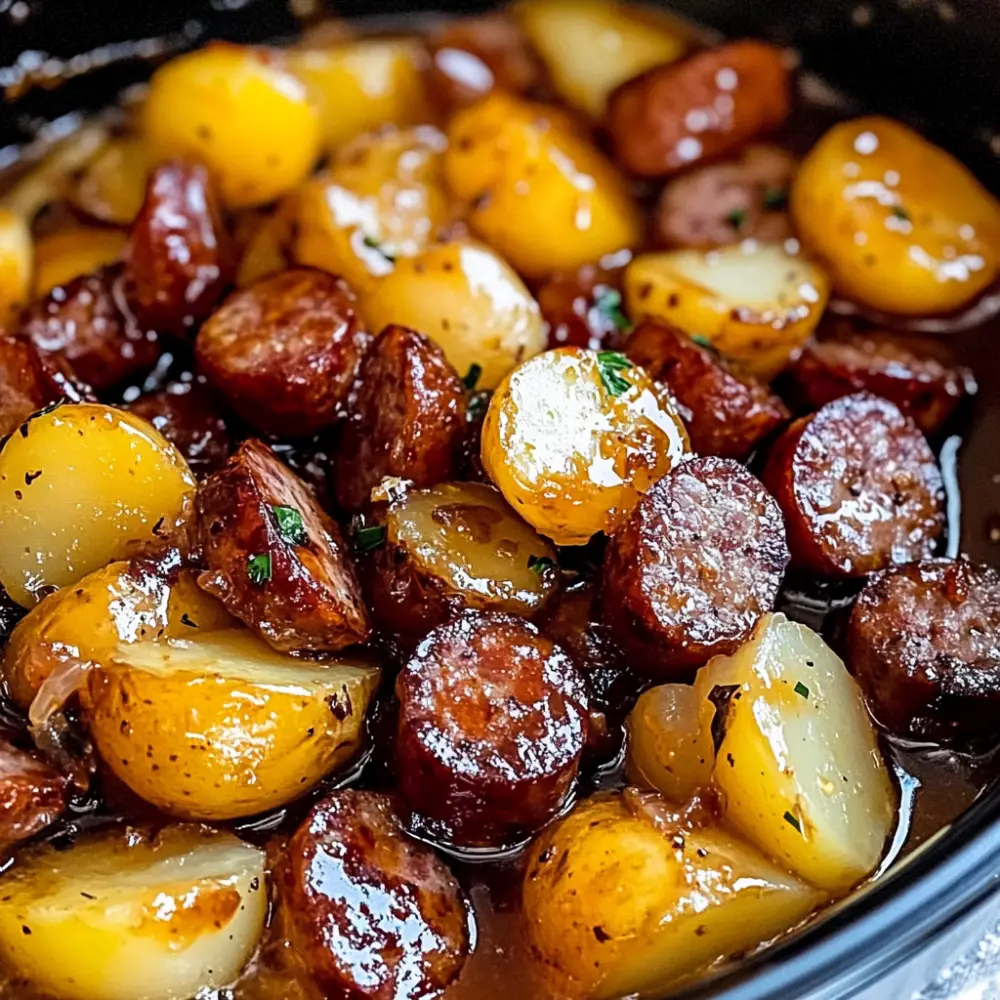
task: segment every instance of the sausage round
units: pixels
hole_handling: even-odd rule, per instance
[[[231,295],[203,325],[196,338],[196,356],[202,371],[236,413],[263,433],[307,437],[335,423],[350,391],[369,336],[361,329],[354,293],[343,280],[320,271],[296,269],[269,276]]]
[[[0,741],[0,857],[15,843],[33,836],[60,816],[65,808],[69,782],[61,775],[24,752]]]
[[[548,329],[548,348],[572,346],[595,350],[616,349],[629,324],[623,312],[619,276],[602,268],[587,264],[574,275],[555,275],[538,289],[537,300]]]
[[[893,403],[868,393],[858,393],[830,402],[814,414],[796,421],[781,435],[768,458],[762,479],[779,502],[785,516],[793,562],[798,568],[828,577],[858,577],[892,565],[930,557],[944,528],[944,483],[934,455],[922,433]]]
[[[78,382],[64,361],[57,355],[41,355],[30,339],[24,335],[0,336],[0,438],[11,433],[33,413],[64,397],[77,401],[89,395],[89,389]]]
[[[745,39],[696,53],[681,61],[656,67],[624,83],[609,96],[607,122],[617,160],[629,170],[641,176],[658,177],[731,152],[753,138],[774,129],[786,119],[790,105],[790,89],[785,56],[781,50],[762,42]]]
[[[434,997],[458,977],[470,949],[470,912],[457,880],[431,849],[407,837],[387,795],[345,789],[318,803],[291,837],[279,871],[279,885],[290,941],[313,977],[324,989],[341,996],[371,1000],[411,1000]]]
[[[452,478],[465,428],[465,386],[438,346],[421,334],[401,326],[389,326],[372,342],[361,364],[358,376],[360,387],[350,405],[334,457],[334,473],[337,503],[344,511],[357,512],[368,504],[372,490],[386,475],[410,480],[418,487],[430,486]]]
[[[583,683],[569,657],[531,624],[505,613],[467,611],[430,633],[397,677],[396,692],[399,703],[396,760],[399,789],[410,812],[410,822],[437,839],[464,846],[504,848],[531,834],[555,815],[571,791],[587,735],[587,709]]]
[[[219,598],[230,612],[258,631],[272,646],[283,651],[332,651],[367,640],[370,630],[360,588],[336,524],[319,507],[310,489],[259,440],[246,440],[224,466],[205,481],[198,492],[199,538],[207,570],[199,576],[199,585]]]
[[[715,655],[732,653],[746,639],[761,616],[773,609],[789,556],[781,512],[762,484],[737,462],[710,456],[678,465],[652,488],[609,542],[602,570],[601,615],[636,671],[663,681],[683,676]]]
[[[625,353],[655,380],[666,385],[687,413],[685,421],[694,453],[741,459],[746,458],[759,442],[789,420],[790,414],[781,400],[762,382],[750,376],[741,379],[732,374],[720,358],[679,331],[655,323],[644,322],[634,331],[626,343]]]
[[[132,226],[124,255],[125,292],[131,309],[142,328],[182,336],[194,329],[210,314],[234,276],[234,260],[223,225],[213,184],[206,167],[175,160],[159,166],[149,178],[143,205]]]
[[[873,577],[858,597],[848,625],[848,661],[864,691],[873,715],[886,729],[900,737],[938,742],[972,741],[1000,734],[1000,574],[995,569],[960,558],[956,560],[934,559],[891,568]]]

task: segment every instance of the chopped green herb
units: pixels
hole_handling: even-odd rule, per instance
[[[747,212],[745,209],[737,208],[729,212],[725,217],[725,221],[736,230],[738,231],[743,227],[747,220]]]
[[[808,687],[801,682],[797,682],[794,688],[794,692],[804,698],[808,700],[810,692]]]
[[[261,586],[271,580],[272,574],[271,556],[267,553],[261,553],[249,557],[247,564],[247,573],[252,583],[257,586]]]
[[[705,348],[712,349],[712,343],[708,338],[702,335],[695,335],[690,338],[695,344]]]
[[[364,235],[363,242],[365,246],[376,251],[389,263],[394,263],[396,259],[395,255],[385,250],[381,244],[374,238],[368,235]]]
[[[912,221],[910,216],[906,209],[899,205],[894,205],[891,210],[891,213],[894,217],[903,221],[910,222]]]
[[[362,553],[374,550],[380,547],[385,543],[386,531],[385,526],[377,524],[359,528],[356,533],[355,538],[355,548],[357,552]]]
[[[596,309],[619,330],[626,331],[630,329],[631,325],[621,308],[622,298],[620,292],[612,288],[606,288],[596,296],[594,305]]]
[[[304,526],[301,514],[294,508],[286,506],[271,505],[279,533],[284,541],[297,546],[305,545],[309,539]]]
[[[468,390],[474,390],[482,374],[482,366],[476,363],[472,363],[468,371],[463,379],[463,383]]]
[[[771,211],[777,211],[785,209],[788,203],[788,193],[786,188],[774,186],[766,188],[763,195],[763,204],[765,209]]]
[[[613,396],[618,396],[626,392],[633,384],[618,373],[631,369],[633,365],[625,355],[619,352],[609,351],[603,351],[597,353],[597,364],[600,377],[605,389]]]
[[[801,825],[799,819],[790,812],[785,811],[783,819],[799,833],[802,834]]]
[[[540,576],[547,570],[555,567],[555,563],[550,557],[538,557],[531,555],[528,560],[528,568],[533,572]]]

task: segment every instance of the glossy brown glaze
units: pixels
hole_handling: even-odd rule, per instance
[[[554,276],[540,286],[536,294],[543,318],[548,327],[548,348],[571,346],[593,349],[615,348],[629,326],[621,307],[620,276],[617,272],[594,265],[587,265],[574,274]]]
[[[570,791],[577,772],[587,733],[586,698],[582,681],[569,657],[528,622],[503,613],[467,611],[429,634],[397,677],[396,693],[400,706],[395,752],[398,785],[414,825],[452,843],[467,846],[507,846],[536,831],[560,809]]]
[[[27,336],[0,336],[0,438],[10,434],[34,412],[58,400],[67,394],[66,388],[73,385],[73,377],[58,356],[41,354]]]
[[[175,160],[157,167],[148,181],[144,203],[131,229],[124,256],[125,291],[131,309],[142,328],[182,336],[196,329],[220,300],[233,276],[234,260],[223,225],[214,186],[204,166]]]
[[[791,104],[786,54],[780,49],[759,41],[741,40],[696,53],[686,59],[652,69],[621,85],[608,99],[607,124],[617,160],[628,170],[640,176],[663,177],[705,160],[729,154],[747,142],[774,129],[785,120]]]
[[[252,426],[266,433],[300,437],[311,435],[334,424],[350,391],[368,339],[361,327],[354,294],[343,280],[319,271],[297,269],[267,277],[231,295],[203,325],[196,338],[196,356],[202,371],[235,411]]]
[[[66,778],[28,754],[0,741],[0,861],[11,846],[34,835],[57,819],[65,809],[69,783]]]
[[[931,557],[945,525],[943,480],[934,455],[919,428],[892,403],[865,392],[832,401],[814,414],[796,421],[787,429],[771,451],[762,477],[783,510],[794,566],[826,577],[862,576],[890,565]]]
[[[389,796],[372,792],[340,791],[317,804],[292,836],[279,874],[280,896],[294,951],[327,995],[374,1000],[414,1000],[435,997],[459,975],[470,947],[468,908],[457,880],[431,850],[406,836]]]
[[[465,411],[466,415],[464,432],[458,448],[457,469],[457,478],[466,481],[490,483],[482,464],[481,455],[482,430],[484,420],[492,397],[492,392],[488,390],[476,390],[467,395]]]
[[[861,684],[873,714],[891,733],[909,739],[965,743],[997,735],[1000,725],[1000,573],[989,567],[968,561],[935,559],[889,569],[872,578],[858,597],[848,625],[849,663]]]
[[[358,512],[369,502],[371,491],[386,475],[409,480],[418,488],[453,479],[465,425],[466,391],[459,377],[438,346],[426,337],[405,327],[390,326],[377,336],[366,353],[358,373],[360,387],[341,429],[333,465],[337,505],[346,512]]]
[[[602,571],[601,615],[634,670],[661,681],[684,676],[714,655],[733,653],[762,615],[772,610],[789,556],[780,509],[761,483],[735,460],[704,458],[683,463],[661,479],[634,509],[629,519],[610,539]]]
[[[685,421],[693,452],[744,460],[758,444],[790,419],[790,414],[782,401],[762,382],[750,376],[739,378],[732,373],[718,355],[700,346],[682,332],[651,322],[643,322],[630,336],[625,346],[626,355],[657,381],[667,386],[686,412]]]
[[[262,443],[253,439],[244,442],[223,468],[208,478],[198,491],[198,533],[207,570],[199,576],[199,585],[221,599],[229,611],[258,631],[275,648],[286,651],[309,650],[335,650],[367,640],[370,629],[359,586],[336,524],[320,509],[309,489]]]

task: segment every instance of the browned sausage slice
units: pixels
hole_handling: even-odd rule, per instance
[[[34,835],[58,818],[65,809],[68,783],[65,778],[28,754],[0,741],[0,856],[16,843]]]
[[[789,557],[781,511],[761,483],[737,462],[709,456],[676,466],[647,493],[609,542],[602,572],[601,614],[635,670],[659,680],[682,676],[717,654],[730,654],[746,639],[761,616],[773,609]]]
[[[340,791],[316,805],[289,841],[279,873],[279,884],[292,945],[318,983],[332,995],[370,1000],[411,1000],[436,997],[459,975],[470,948],[469,910],[457,880],[431,849],[406,836],[389,796],[367,791]]]
[[[1000,572],[963,558],[956,560],[933,559],[888,569],[870,580],[856,602],[848,628],[849,663],[864,691],[873,714],[890,732],[905,738],[936,741],[965,741],[994,737],[1000,732]]]
[[[367,640],[370,629],[360,589],[336,524],[320,509],[308,487],[262,443],[254,439],[244,442],[223,468],[208,478],[198,492],[199,535],[207,570],[199,578],[198,584],[221,599],[229,611],[258,631],[274,647],[284,651],[335,650]]]
[[[269,276],[231,295],[203,325],[196,338],[196,354],[200,368],[233,409],[251,425],[269,435],[308,436],[332,425],[341,413],[369,338],[360,325],[354,294],[343,280],[319,271],[296,269]]]
[[[349,408],[348,419],[342,429],[334,463],[337,502],[344,511],[358,512],[369,502],[371,491],[386,475],[410,480],[418,487],[430,486],[452,478],[465,428],[465,390],[462,382],[438,346],[421,334],[401,326],[389,326],[372,342],[361,364],[358,377],[360,387]]]
[[[890,565],[929,558],[944,527],[944,494],[942,477],[934,456],[921,431],[893,403],[865,392],[834,400],[814,414],[796,421],[783,433],[768,458],[763,478],[784,512],[794,565],[804,570],[830,577],[862,576]]]
[[[640,325],[626,341],[624,353],[657,381],[666,385],[689,415],[685,420],[692,448],[696,454],[745,459],[757,444],[789,419],[790,415],[784,404],[766,385],[753,377],[737,378],[719,357],[679,331],[654,323],[647,322]]]
[[[655,177],[670,174],[699,162],[731,153],[753,138],[772,130],[785,120],[791,103],[786,56],[781,50],[760,41],[742,40],[700,52],[678,62],[656,67],[624,83],[611,94],[608,105],[607,122],[617,159],[629,170],[641,176]]]
[[[548,348],[573,346],[595,350],[618,348],[618,343],[630,325],[622,310],[621,281],[619,272],[592,265],[586,265],[574,274],[556,274],[538,289],[537,298],[543,318],[548,327]]]
[[[0,336],[0,438],[10,434],[33,413],[64,397],[77,401],[89,395],[89,389],[80,384],[62,359],[56,355],[41,355],[28,336]]]
[[[214,188],[207,170],[200,165],[175,160],[157,167],[148,181],[144,203],[132,227],[124,255],[125,291],[132,311],[141,327],[180,336],[192,331],[208,316],[221,297],[234,272],[234,260],[222,222]]]
[[[587,735],[587,709],[583,683],[568,655],[530,624],[506,613],[466,611],[428,635],[397,678],[396,693],[400,704],[396,751],[398,787],[411,813],[411,823],[437,839],[463,846],[504,847],[534,832],[557,813],[572,788]]]

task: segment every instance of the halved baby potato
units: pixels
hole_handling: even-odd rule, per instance
[[[0,879],[0,949],[5,965],[18,979],[62,1000],[183,1000],[233,983],[252,955],[263,932],[268,907],[264,851],[244,843],[229,833],[180,824],[153,832],[117,829],[79,838],[68,851],[41,844],[21,852],[16,865]]]
[[[144,201],[147,181],[151,166],[147,143],[140,136],[122,136],[110,140],[84,169],[72,193],[74,205],[92,218],[105,223],[126,226],[134,221]]]
[[[287,804],[312,789],[318,782],[354,757],[363,740],[363,724],[367,706],[379,683],[380,671],[363,657],[300,660],[277,652],[246,629],[226,629],[202,635],[194,629],[190,638],[121,644],[112,662],[91,673],[85,715],[95,746],[108,767],[136,794],[170,814],[190,819],[222,820],[248,816]]]
[[[116,229],[92,226],[75,226],[48,234],[35,242],[33,297],[39,299],[58,286],[64,285],[76,278],[117,262],[121,259],[126,240],[126,232]]]
[[[711,347],[744,371],[767,379],[777,374],[817,325],[829,298],[829,281],[821,269],[780,246],[749,241],[709,251],[681,250],[643,255],[635,259],[625,271],[624,285],[628,315],[636,322],[648,318],[674,326],[706,346]]]
[[[763,618],[748,641],[730,657],[717,657],[699,671],[695,688],[716,709],[713,730],[718,742],[714,784],[723,792],[724,820],[772,858],[820,888],[842,895],[876,870],[896,818],[897,798],[860,690],[843,663],[816,632],[777,613]]]
[[[14,601],[31,608],[50,588],[71,585],[93,570],[163,540],[189,517],[196,481],[181,453],[146,421],[125,411],[97,403],[66,404],[35,414],[3,444],[0,457],[0,582]]]
[[[34,249],[29,225],[22,216],[10,211],[0,208],[0,330],[13,322],[30,297],[32,285]]]

